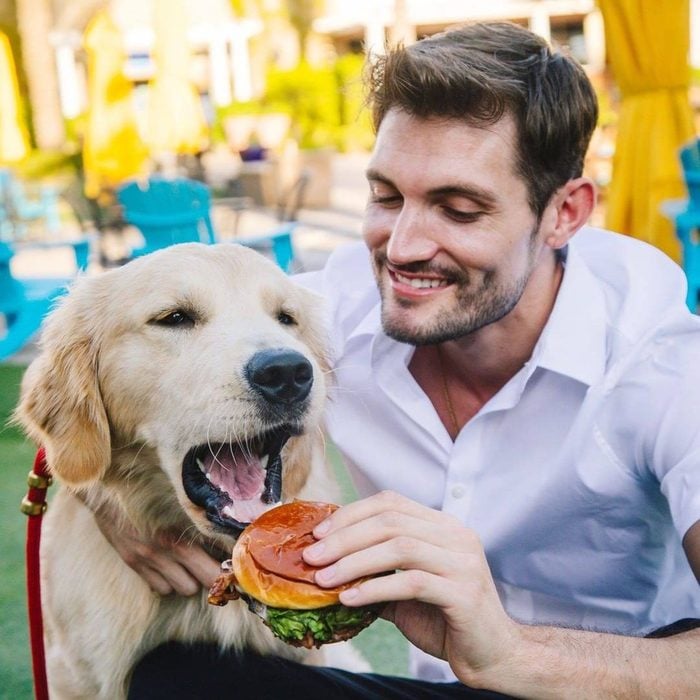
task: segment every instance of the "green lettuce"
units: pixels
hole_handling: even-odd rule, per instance
[[[349,638],[375,620],[378,614],[377,607],[373,606],[351,608],[341,605],[335,605],[311,610],[301,610],[281,609],[268,607],[265,621],[275,635],[287,642],[300,642],[311,636],[314,645],[319,646],[324,643],[335,640],[337,634],[342,638]]]

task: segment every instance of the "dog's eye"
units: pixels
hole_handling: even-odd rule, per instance
[[[277,320],[283,325],[296,325],[297,323],[295,318],[290,314],[284,311],[280,311],[277,316]]]
[[[152,320],[152,324],[169,327],[183,327],[188,328],[194,326],[194,320],[191,315],[181,310],[175,310]]]

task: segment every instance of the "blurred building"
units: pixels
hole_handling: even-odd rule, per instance
[[[402,41],[407,43],[465,21],[486,20],[511,20],[529,27],[555,44],[564,46],[594,74],[601,72],[605,64],[605,45],[602,21],[594,0],[352,0],[325,0],[323,14],[314,20],[308,55],[312,62],[353,50],[381,51],[386,42]],[[291,67],[298,60],[298,49],[292,26],[284,20],[286,0],[266,0],[233,3],[229,0],[184,0],[190,20],[188,36],[193,54],[192,75],[205,100],[212,108],[255,99],[264,90],[266,66],[272,61],[283,67]],[[51,39],[59,81],[61,106],[64,117],[72,118],[84,112],[86,97],[82,37],[90,17],[107,4],[123,32],[128,58],[125,71],[137,86],[152,78],[152,0],[53,0],[54,27]],[[691,0],[691,64],[700,65],[700,0]],[[232,10],[233,4],[245,8],[245,16],[237,18]]]
[[[312,62],[362,48],[371,51],[381,51],[386,41],[407,43],[455,24],[482,19],[502,19],[522,23],[557,44],[567,45],[576,57],[595,71],[603,68],[605,55],[602,23],[592,0],[355,0],[326,0],[324,14],[315,20],[307,54]],[[192,77],[210,108],[251,100],[264,90],[265,66],[271,62],[290,68],[298,59],[298,48],[291,25],[283,21],[284,1],[278,0],[250,4],[254,10],[249,17],[235,17],[230,0],[184,0],[189,19],[188,37],[193,55]],[[82,46],[83,31],[93,13],[105,4],[99,0],[80,2],[55,2],[55,28],[51,36],[58,74],[62,112],[69,119],[80,115],[86,107],[85,74]],[[151,0],[112,0],[109,4],[112,15],[123,32],[127,56],[125,72],[137,86],[146,84],[153,74],[152,54],[153,40]]]
[[[492,20],[507,20],[523,24],[555,44],[566,46],[579,61],[594,71],[603,70],[605,58],[603,25],[594,0],[431,0],[356,0],[349,2],[342,0],[326,0],[326,14],[317,20],[315,27],[318,32],[328,36],[338,51],[342,52],[355,42],[361,41],[367,50],[381,52],[386,42],[392,43],[399,42],[408,43],[467,21]]]
[[[250,100],[256,94],[254,66],[251,62],[250,39],[263,33],[263,23],[260,18],[235,18],[229,0],[184,0],[188,20],[188,38],[192,54],[191,78],[207,102],[214,106]],[[58,72],[62,110],[66,118],[76,117],[85,110],[86,102],[84,53],[82,43],[84,30],[93,14],[106,3],[96,1],[79,3],[57,3],[55,28],[51,37]],[[109,3],[110,13],[123,33],[127,58],[124,71],[137,87],[145,84],[153,77],[154,69],[152,58],[154,43],[153,20],[153,2],[149,0],[113,0]]]

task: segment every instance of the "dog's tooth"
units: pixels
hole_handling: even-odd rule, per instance
[[[201,471],[206,473],[206,474],[207,478],[210,478],[208,472],[207,474],[206,471],[204,463],[202,462],[200,458],[196,458],[196,462]]]
[[[260,457],[260,463],[263,469],[266,469],[269,459],[269,454],[266,454]]]
[[[226,505],[222,510],[222,514],[226,515],[235,519],[235,513],[233,507],[230,505]]]

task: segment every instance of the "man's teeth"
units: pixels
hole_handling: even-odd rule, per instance
[[[415,288],[431,288],[444,287],[448,285],[446,280],[419,278],[411,278],[407,277],[395,272],[397,281]]]

